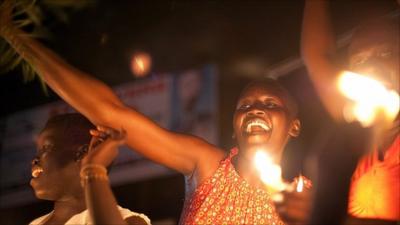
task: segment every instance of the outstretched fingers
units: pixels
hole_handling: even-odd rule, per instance
[[[120,130],[116,130],[112,128],[104,126],[98,125],[97,128],[98,134],[102,136],[106,136],[111,138],[115,140],[121,140],[125,138],[126,134],[125,130],[121,129]]]
[[[116,130],[108,127],[102,126],[97,126],[96,129],[91,129],[90,132],[91,136],[92,134],[92,138],[90,144],[90,149],[93,149],[100,145],[114,146],[118,146],[124,144],[125,140],[126,132],[122,129],[119,131]]]
[[[125,133],[123,130],[119,131],[106,127],[102,126],[98,126],[97,129],[90,130],[90,134],[93,136],[90,143],[88,155],[84,161],[86,164],[89,163],[102,164],[100,165],[108,166],[117,155],[118,153],[118,147],[123,144],[124,144],[125,140]]]

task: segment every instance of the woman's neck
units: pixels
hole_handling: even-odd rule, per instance
[[[235,157],[233,158],[232,163],[235,168],[235,169],[240,176],[241,177],[248,182],[251,186],[260,188],[264,186],[260,178],[259,172],[258,171],[254,165],[253,160],[250,160],[245,157],[243,157],[240,153]]]
[[[54,202],[54,209],[52,214],[50,220],[57,221],[62,221],[66,222],[67,221],[73,216],[79,213],[80,213],[86,209],[86,206],[84,196],[80,196],[82,197],[72,197],[64,200],[58,200]]]

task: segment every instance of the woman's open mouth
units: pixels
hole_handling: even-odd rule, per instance
[[[248,135],[253,135],[265,133],[270,132],[272,129],[270,124],[269,124],[265,121],[259,118],[255,118],[248,121],[246,123],[244,127],[244,133]]]
[[[41,167],[37,166],[36,165],[33,169],[32,167],[32,171],[31,173],[33,178],[37,178],[43,173],[43,169]]]

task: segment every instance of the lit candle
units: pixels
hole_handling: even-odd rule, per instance
[[[281,175],[282,175],[281,171],[281,167],[277,164],[274,163],[272,159],[265,151],[261,150],[260,150],[255,153],[254,159],[254,163],[256,168],[260,174],[261,181],[266,185],[270,192],[277,192],[282,191],[286,188],[287,184],[283,181]]]
[[[268,190],[272,196],[273,201],[278,202],[282,202],[283,198],[282,191],[291,192],[295,190],[298,192],[303,192],[304,188],[308,189],[312,187],[312,182],[308,179],[300,174],[299,176],[295,178],[293,182],[289,183],[284,182],[281,175],[282,175],[281,168],[278,164],[274,163],[271,157],[267,154],[265,150],[259,150],[255,152],[254,161],[254,165],[259,173],[261,181],[263,182]]]
[[[296,177],[292,183],[291,187],[293,192],[295,188],[296,192],[298,192],[300,193],[304,191],[304,189],[310,189],[312,187],[312,183],[311,180],[310,180],[304,176],[300,174],[298,177]]]
[[[296,185],[296,190],[297,192],[301,192],[303,191],[304,183],[303,176],[300,175],[298,179],[297,186]]]

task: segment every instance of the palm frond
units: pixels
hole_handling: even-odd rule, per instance
[[[48,91],[47,84],[45,83],[43,79],[39,79],[40,83],[40,84],[45,95],[48,96]]]
[[[9,71],[16,69],[20,64],[23,60],[23,58],[21,56],[17,55],[8,65]]]
[[[14,25],[18,28],[20,28],[33,24],[32,20],[26,19],[25,20],[21,19],[20,20],[16,20],[14,23]]]
[[[14,69],[19,65],[18,61],[19,56],[18,55],[12,48],[3,43],[0,43],[0,50],[2,57],[0,57],[0,64],[1,72],[5,72],[3,73],[10,71]]]
[[[24,62],[21,64],[22,73],[24,74],[24,81],[26,82],[31,81],[35,78],[36,74],[33,67],[28,63],[26,61],[22,61]]]
[[[43,18],[42,12],[40,8],[39,7],[35,5],[31,5],[31,6],[26,8],[25,11],[25,12],[27,16],[32,22],[34,24],[37,26],[41,26]]]
[[[59,21],[64,23],[68,22],[68,10],[79,10],[94,4],[96,0],[14,0],[12,10],[13,8],[12,17],[14,26],[20,29],[24,29],[28,35],[34,38],[49,38],[52,36],[48,29],[42,24],[46,13],[49,13]],[[35,79],[36,75],[34,67],[24,60],[18,54],[4,39],[0,38],[0,74],[7,73],[20,67],[25,82]],[[47,89],[44,81],[40,79],[41,85],[43,90],[47,95]]]

